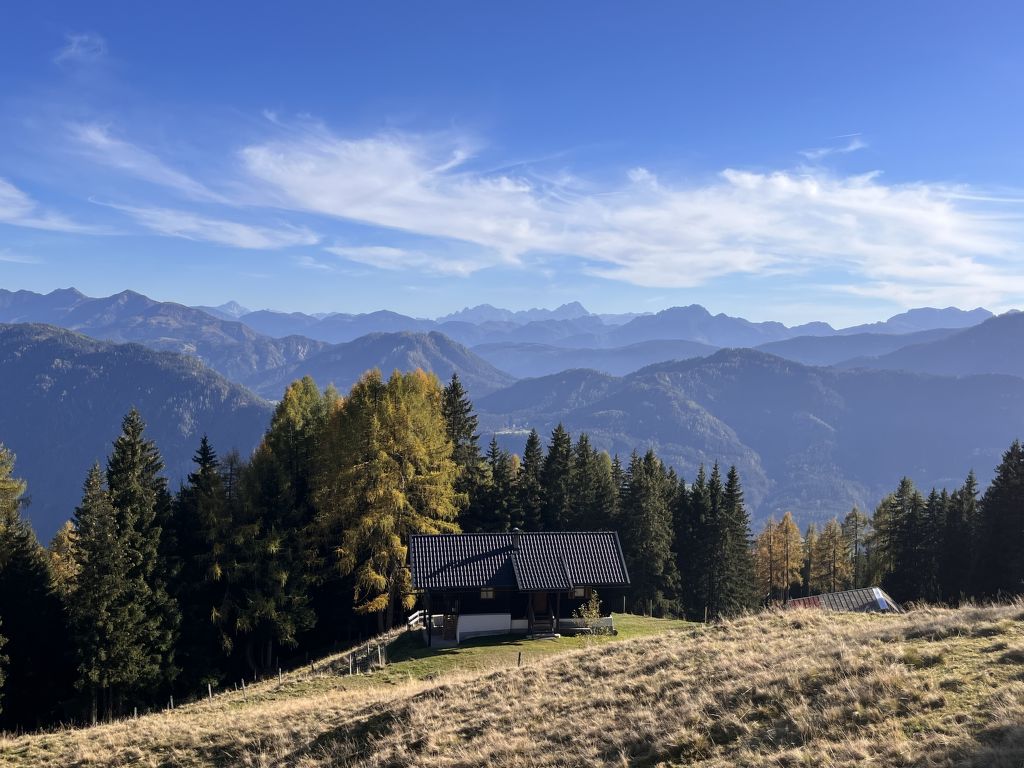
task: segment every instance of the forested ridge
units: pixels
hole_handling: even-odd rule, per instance
[[[482,447],[475,412],[457,376],[444,387],[431,375],[418,371],[385,378],[369,372],[345,396],[306,377],[289,385],[253,455],[219,454],[204,436],[196,449],[193,471],[179,488],[168,487],[158,446],[148,439],[142,413],[129,411],[104,466],[83,467],[83,495],[70,520],[43,549],[22,514],[26,491],[10,451],[0,448],[0,726],[9,729],[94,720],[164,705],[172,694],[182,700],[244,676],[264,675],[333,646],[398,624],[415,604],[405,560],[409,534],[466,531],[614,529],[619,532],[632,583],[625,597],[629,610],[710,621],[799,595],[879,583],[898,600],[961,602],[1024,592],[1024,450],[1017,441],[1007,450],[990,486],[981,496],[971,471],[961,487],[921,494],[907,478],[869,516],[857,510],[801,533],[789,513],[753,536],[738,470],[701,466],[692,479],[679,478],[653,451],[619,458],[594,449],[586,433],[573,436],[559,424],[546,440],[533,430],[519,455],[505,450],[494,440]]]

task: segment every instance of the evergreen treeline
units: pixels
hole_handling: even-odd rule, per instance
[[[961,486],[951,491],[931,489],[926,496],[906,477],[882,500],[870,517],[855,508],[841,520],[831,519],[820,531],[811,524],[802,536],[789,512],[779,521],[769,520],[755,539],[755,586],[763,602],[783,602],[790,597],[879,585],[899,601],[919,601],[958,604],[966,600],[999,599],[1024,593],[1024,448],[1016,440],[1003,456],[992,482],[981,498],[974,472],[970,472]]]
[[[168,488],[160,455],[137,411],[128,412],[107,461],[86,472],[81,502],[47,550],[40,546],[22,514],[26,488],[16,477],[13,454],[0,448],[0,726],[6,729],[106,718],[178,700],[292,663],[399,623],[414,603],[406,563],[409,534],[460,531],[617,529],[633,582],[623,602],[632,611],[706,619],[747,611],[762,601],[880,582],[898,599],[957,600],[962,595],[990,596],[1024,590],[1021,549],[1024,452],[1015,442],[981,501],[972,474],[961,489],[922,496],[907,479],[869,518],[857,511],[802,535],[790,515],[769,524],[753,542],[737,470],[702,467],[688,484],[653,453],[633,453],[625,464],[558,425],[546,441],[533,430],[519,456],[502,449],[494,437],[482,451],[473,407],[456,376],[443,389],[434,377],[418,371],[384,379],[375,371],[364,376],[345,397],[306,378],[288,386],[253,456],[220,455],[204,436],[195,453],[193,470],[179,489]]]

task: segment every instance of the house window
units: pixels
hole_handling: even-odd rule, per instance
[[[494,599],[495,595],[495,591],[494,588],[485,587],[481,589],[481,593],[480,595],[481,599],[488,600]]]
[[[581,599],[586,597],[586,587],[574,587],[572,591],[572,597]]]

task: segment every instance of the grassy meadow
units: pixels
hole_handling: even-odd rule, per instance
[[[320,661],[313,676],[306,670],[162,713],[99,726],[2,739],[0,765],[77,766],[422,766],[645,766],[668,765],[729,766],[1019,766],[1024,764],[1024,604],[956,609],[926,608],[898,616],[828,614],[806,611],[759,614],[708,627],[618,615],[619,636],[549,640],[494,640],[428,652],[412,637],[401,637],[390,647],[390,666],[372,674],[349,677],[341,656]]]

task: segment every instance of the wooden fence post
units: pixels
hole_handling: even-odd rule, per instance
[[[208,697],[212,702],[212,684],[208,682]]]

